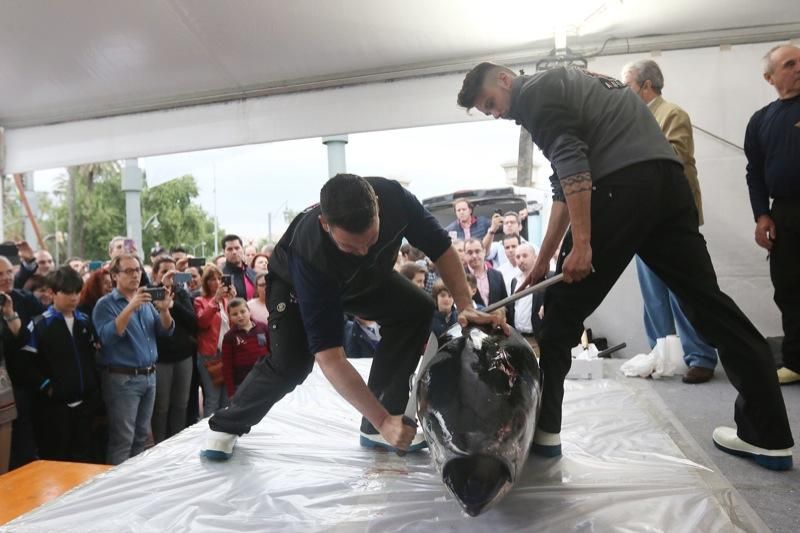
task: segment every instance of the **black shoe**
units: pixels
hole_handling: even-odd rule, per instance
[[[714,376],[714,369],[702,367],[690,367],[688,371],[682,379],[683,382],[689,384],[698,384],[707,382]]]

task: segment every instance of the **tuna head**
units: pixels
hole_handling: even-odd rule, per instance
[[[417,396],[419,417],[435,465],[441,473],[445,484],[467,513],[474,517],[501,499],[510,489],[526,460],[536,424],[540,399],[540,370],[530,346],[515,330],[510,337],[475,327],[466,330],[464,335],[451,340],[444,345],[426,368],[422,369]]]

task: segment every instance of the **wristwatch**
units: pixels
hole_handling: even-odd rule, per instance
[[[18,313],[16,312],[15,312],[11,315],[7,316],[3,316],[3,319],[7,322],[11,322],[20,318]]]

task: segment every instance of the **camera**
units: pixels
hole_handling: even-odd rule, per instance
[[[0,307],[4,306],[5,305],[8,298],[8,296],[4,293],[0,293]]]
[[[223,274],[221,278],[221,282],[223,286],[228,287],[232,286],[232,275],[228,274]]]
[[[163,287],[149,287],[144,289],[146,293],[150,294],[153,301],[158,301],[166,299],[166,289]]]
[[[188,267],[202,268],[206,263],[206,258],[189,258],[188,261]]]

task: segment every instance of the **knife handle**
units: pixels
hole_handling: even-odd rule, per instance
[[[406,425],[410,427],[412,427],[416,429],[418,427],[416,421],[408,416],[404,415],[402,418],[402,422]],[[401,457],[405,456],[407,452],[404,450],[397,449],[397,455]]]

